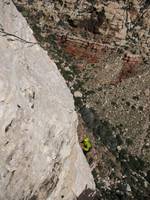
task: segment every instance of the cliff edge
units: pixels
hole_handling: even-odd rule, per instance
[[[60,199],[70,200],[79,195],[84,189],[86,185],[91,188],[95,187],[92,175],[86,160],[78,144],[77,131],[77,116],[74,110],[74,105],[73,98],[55,64],[49,58],[47,54],[38,44],[33,36],[32,31],[29,27],[26,21],[17,10],[11,0],[2,0],[0,3],[0,95],[0,179],[0,200],[19,200],[23,199],[30,200],[62,200]]]

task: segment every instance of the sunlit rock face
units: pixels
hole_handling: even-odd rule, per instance
[[[39,46],[32,34],[32,31],[25,20],[10,0],[2,0],[0,3],[0,200],[47,200],[57,200],[62,199],[70,200],[77,196],[83,191],[86,186],[94,189],[94,182],[88,165],[79,146],[76,132],[77,122],[77,116],[74,110],[74,104],[72,96],[57,68],[53,61],[49,59],[46,52]]]

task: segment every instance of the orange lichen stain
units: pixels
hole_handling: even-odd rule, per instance
[[[114,82],[114,84],[116,84],[123,81],[124,80],[131,77],[135,76],[137,74],[137,70],[142,61],[142,60],[139,55],[125,54],[122,60],[123,60],[123,65],[121,70],[117,78]]]
[[[78,67],[79,66],[83,67],[83,62],[86,66],[86,64],[95,64],[99,62],[103,54],[106,54],[106,51],[104,46],[97,46],[96,44],[88,43],[89,42],[84,43],[75,41],[71,41],[66,38],[59,38],[58,41],[59,46],[64,50],[64,52],[71,56],[75,59],[78,60]],[[81,62],[80,64],[79,62],[80,60]]]

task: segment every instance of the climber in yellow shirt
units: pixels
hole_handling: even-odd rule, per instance
[[[87,153],[88,152],[89,152],[92,147],[91,141],[90,141],[89,137],[85,136],[82,142],[83,146],[82,147],[83,151]]]

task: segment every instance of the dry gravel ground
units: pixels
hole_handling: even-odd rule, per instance
[[[146,200],[150,199],[150,33],[150,0],[62,0],[35,0],[13,0],[18,9],[27,19],[40,45],[48,51],[49,55],[56,63],[75,97],[76,108],[79,114],[79,129],[78,127],[79,140],[82,141],[84,134],[89,135],[93,144],[93,149],[86,156],[91,166],[97,187],[98,193],[97,199],[114,200]]]

